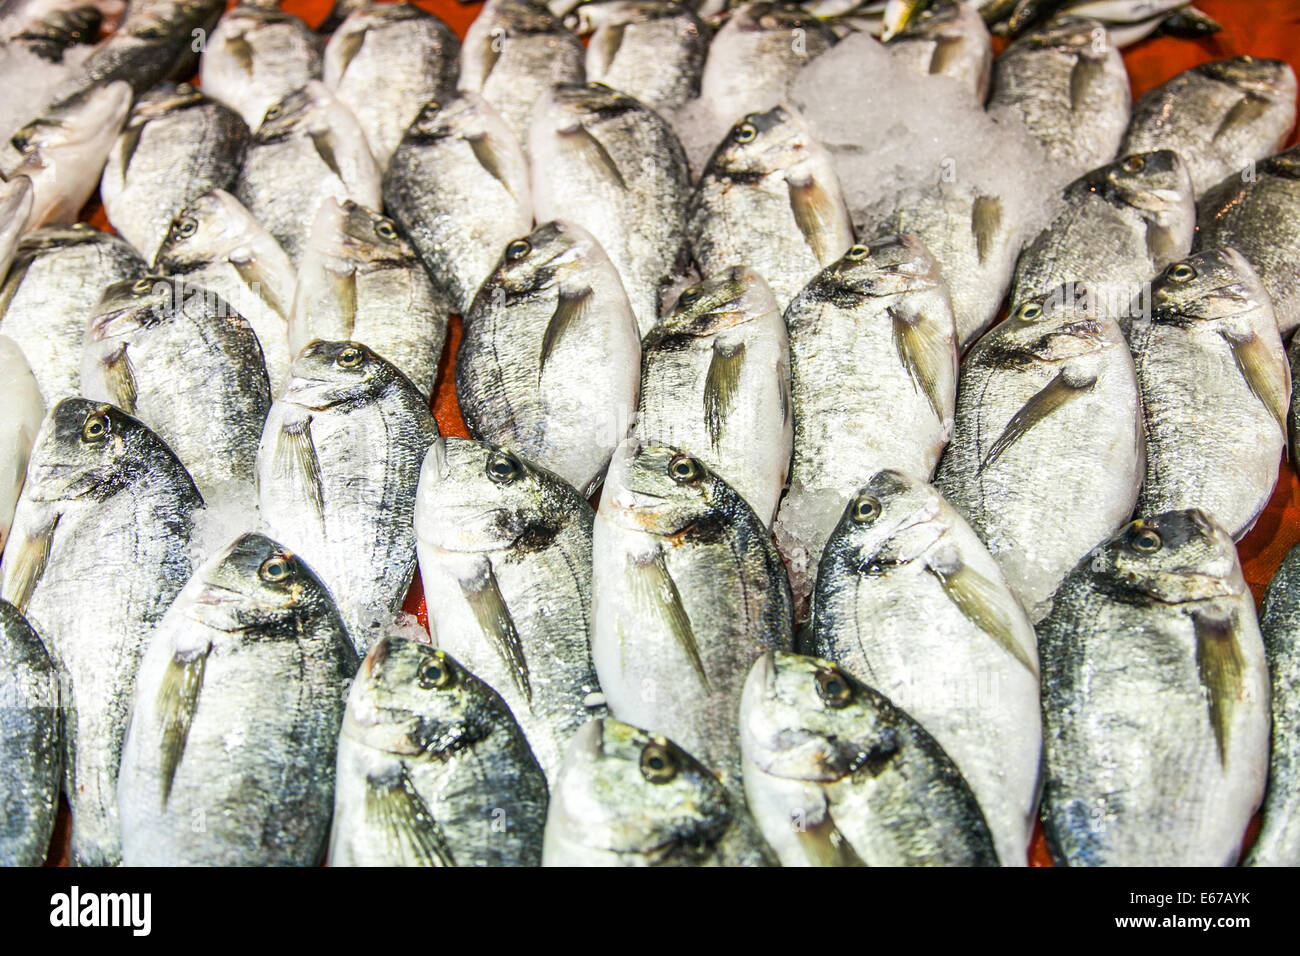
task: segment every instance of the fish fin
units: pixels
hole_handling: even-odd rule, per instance
[[[690,619],[682,603],[681,597],[668,569],[662,552],[657,551],[652,558],[639,560],[633,557],[628,563],[629,591],[635,601],[659,619],[668,629],[678,646],[683,650],[705,689],[709,691],[710,685]]]
[[[4,557],[5,577],[5,598],[20,611],[26,612],[28,603],[48,563],[54,533],[61,516],[57,514],[48,523],[34,533],[20,539],[10,538],[6,543]]]
[[[971,219],[972,234],[975,239],[978,258],[981,265],[985,264],[994,249],[997,237],[1003,226],[1003,205],[1001,200],[995,197],[981,195],[976,197],[972,204]]]
[[[166,806],[172,787],[176,771],[182,758],[202,687],[206,660],[211,649],[210,645],[200,652],[187,656],[176,654],[168,661],[160,685],[157,698],[160,729],[160,774],[162,790],[162,804]]]
[[[1071,72],[1070,83],[1071,110],[1076,112],[1085,107],[1088,98],[1094,87],[1105,78],[1105,69],[1103,63],[1086,56],[1079,56]]]
[[[312,416],[308,416],[300,420],[284,423],[277,436],[274,454],[274,472],[277,476],[289,478],[300,484],[311,504],[317,519],[323,524],[323,484],[319,461],[311,433]]]
[[[627,184],[615,161],[606,148],[583,124],[579,123],[572,127],[561,129],[558,134],[574,147],[576,152],[581,155],[590,166],[605,170],[621,189],[627,189]]]
[[[317,154],[330,170],[342,181],[344,177],[338,162],[337,156],[329,130],[311,132],[310,137]]]
[[[494,31],[485,37],[482,49],[483,72],[480,81],[480,91],[487,81],[491,73],[499,61],[503,44],[504,36]]]
[[[806,860],[812,865],[826,867],[861,867],[866,865],[847,838],[840,832],[828,808],[816,824],[796,821],[792,823],[801,850]]]
[[[549,321],[544,333],[540,351],[539,380],[546,370],[547,363],[557,344],[573,326],[586,316],[594,301],[594,292],[589,286],[573,291],[560,289],[556,307]]]
[[[958,37],[944,37],[940,36],[936,41],[928,69],[929,74],[945,74],[952,65],[960,61],[964,51],[965,43],[963,39]]]
[[[346,331],[346,338],[350,339],[354,335],[357,316],[357,279],[355,270],[350,268],[345,273],[326,268],[325,272],[329,281],[334,302],[338,311],[341,323]]]
[[[623,42],[626,24],[613,24],[600,31],[589,45],[589,51],[594,51],[598,59],[598,72],[601,76],[608,72]]]
[[[21,250],[15,255],[3,284],[0,288],[0,321],[2,321],[25,278],[35,258],[31,255],[24,255]]]
[[[891,307],[889,311],[892,318],[894,343],[899,357],[918,391],[924,395],[940,421],[944,420],[939,382],[944,365],[953,362],[951,339],[944,336],[935,324],[922,315]]]
[[[144,123],[128,125],[122,132],[120,138],[121,145],[120,152],[121,178],[125,182],[130,163],[139,145],[144,129]]]
[[[465,140],[469,145],[479,165],[502,185],[510,195],[514,197],[514,191],[505,174],[504,152],[502,144],[485,132],[465,135]]]
[[[714,449],[718,448],[724,423],[734,404],[745,356],[745,347],[743,341],[727,347],[715,339],[712,357],[707,371],[703,399],[705,423]]]
[[[939,581],[945,594],[965,617],[991,638],[1037,678],[1038,669],[1018,639],[1012,622],[1014,613],[1005,607],[1009,594],[960,560],[928,563],[926,567]]]
[[[522,644],[506,602],[501,594],[490,562],[485,560],[476,575],[460,579],[461,589],[483,634],[505,664],[516,689],[531,707],[532,696],[529,671]]]
[[[401,860],[420,866],[439,867],[456,865],[441,828],[426,804],[415,789],[403,767],[393,776],[386,779],[367,778],[365,794],[365,815],[373,829],[384,835]]]
[[[1225,764],[1234,707],[1241,696],[1245,666],[1236,632],[1237,620],[1235,613],[1220,617],[1195,612],[1192,617],[1197,641],[1196,655],[1199,678],[1206,694],[1208,713],[1215,736],[1217,749],[1221,765]]]
[[[1231,349],[1234,361],[1250,390],[1278,423],[1281,429],[1286,433],[1286,419],[1289,403],[1289,389],[1285,380],[1285,364],[1279,361],[1273,361],[1274,357],[1259,336],[1252,332],[1246,337],[1223,335]]]
[[[777,365],[778,397],[783,425],[790,421],[792,398],[791,394],[790,373],[789,364],[783,359],[779,359]]]
[[[831,247],[828,241],[830,230],[828,226],[836,220],[842,218],[842,211],[826,188],[813,177],[809,176],[802,179],[787,177],[790,206],[797,225],[806,242],[821,265],[827,265],[845,250]]]
[[[230,263],[245,284],[256,291],[259,298],[276,313],[287,320],[289,312],[275,294],[268,283],[263,280],[264,274],[256,257],[250,255],[244,258],[228,258]],[[352,294],[355,303],[355,287]]]
[[[339,73],[340,79],[345,74],[352,61],[363,47],[368,34],[368,29],[363,29],[350,32],[340,40],[340,62]]]
[[[1238,100],[1225,116],[1213,136],[1211,142],[1215,143],[1221,138],[1236,132],[1239,128],[1246,127],[1254,123],[1269,110],[1269,102],[1260,97],[1248,93]]]
[[[1156,221],[1148,220],[1146,224],[1146,231],[1145,235],[1147,252],[1156,269],[1160,269],[1180,256],[1184,251],[1168,227]]]
[[[128,353],[128,346],[124,344],[115,351],[101,360],[107,385],[114,398],[114,404],[131,415],[137,414],[138,387],[133,366]]]
[[[1009,420],[1002,433],[992,446],[979,468],[981,472],[996,462],[1004,452],[1031,429],[1069,401],[1091,388],[1097,380],[1095,374],[1079,379],[1070,376],[1064,369],[1037,393]]]
[[[254,72],[254,56],[252,47],[243,33],[230,36],[226,40],[226,45],[232,55],[248,76],[252,76]]]

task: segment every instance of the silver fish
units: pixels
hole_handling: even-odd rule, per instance
[[[319,210],[326,200],[351,201],[374,210],[381,207],[381,174],[366,143],[364,134],[353,116],[322,83],[314,81],[268,109],[266,119],[253,136],[234,194],[277,240],[296,265],[310,237]]]
[[[62,774],[58,678],[43,643],[19,610],[10,603],[0,600],[0,805],[0,866],[39,866],[45,861],[55,821]]]
[[[594,525],[592,657],[612,715],[635,725],[658,727],[718,774],[735,795],[740,793],[740,743],[735,716],[742,684],[753,660],[768,650],[792,648],[793,606],[785,570],[762,521],[734,490],[697,460],[665,446],[640,447],[630,440],[616,451]]]
[[[125,865],[314,866],[324,857],[333,801],[336,747],[348,687],[358,662],[326,589],[302,560],[262,534],[245,534],[201,564],[164,617],[142,661],[122,763],[119,788]]]
[[[33,203],[33,189],[31,180],[26,175],[21,175],[8,182],[0,182],[0,276],[6,275],[20,240],[26,229]]]
[[[1203,512],[1173,511],[1132,523],[1096,548],[1062,583],[1051,614],[1038,628],[1043,672],[1045,779],[1042,810],[1048,849],[1059,866],[1223,866],[1236,864],[1246,826],[1263,796],[1268,762],[1269,704],[1268,672],[1253,599],[1244,582],[1231,537]]]
[[[813,139],[805,123],[794,113],[780,106],[742,118],[714,153],[689,204],[687,226],[690,248],[696,264],[704,274],[712,274],[738,264],[748,265],[765,278],[782,310],[821,269],[836,261],[854,242],[852,223],[829,153]]]
[[[271,408],[258,452],[257,475],[261,515],[269,533],[308,563],[331,593],[359,655],[363,655],[377,632],[394,619],[410,586],[416,568],[416,537],[412,521],[421,461],[439,433],[424,396],[396,368],[360,343],[315,341],[296,357],[287,386]]]
[[[391,157],[409,127],[430,100],[444,98],[454,91],[460,46],[458,38],[442,20],[409,3],[385,3],[352,14],[336,29],[324,52],[323,80],[357,118],[380,170],[386,169]]]
[[[289,351],[295,355],[315,339],[360,341],[392,363],[427,398],[432,395],[446,334],[447,312],[413,246],[402,237],[393,221],[350,200],[324,199],[301,259],[289,325]]]
[[[763,833],[785,866],[997,866],[994,844],[976,799],[951,758],[920,724],[874,690],[823,659],[770,651],[757,658],[745,681],[739,713],[746,796]]]
[[[730,795],[712,772],[667,738],[608,718],[591,722],[579,730],[570,743],[548,807],[543,857],[544,866],[668,867],[771,866],[777,862],[741,801]]]
[[[1237,539],[1247,532],[1270,499],[1286,443],[1286,419],[1291,391],[1289,366],[1266,290],[1247,262],[1233,249],[1199,252],[1170,266],[1151,286],[1151,316],[1135,318],[1129,334],[1141,394],[1146,446],[1146,475],[1138,505],[1140,515],[1199,507]]]
[[[99,186],[105,211],[115,230],[138,250],[146,262],[153,263],[175,217],[192,201],[212,190],[232,187],[242,165],[249,136],[248,128],[238,115],[187,84],[161,86],[137,100],[125,128],[110,154]]]
[[[52,410],[38,435],[0,571],[0,596],[23,612],[44,643],[57,670],[64,721],[64,787],[72,812],[70,860],[79,865],[117,865],[121,853],[116,783],[138,665],[158,621],[191,574],[188,540],[196,513],[203,503],[185,469],[158,436],[119,409],[71,397]],[[94,594],[93,610],[86,611],[86,595]]]
[[[600,482],[612,452],[628,433],[637,404],[640,352],[636,320],[616,270],[594,238],[577,225],[549,221],[527,237],[510,241],[494,272],[485,281],[467,315],[455,365],[457,396],[470,436],[500,445],[559,475],[586,496]]]
[[[336,794],[329,866],[539,866],[547,801],[546,779],[508,707],[492,689],[442,651],[416,640],[386,636],[371,649],[352,686],[339,743]]]
[[[86,397],[111,403],[144,420],[175,452],[206,496],[223,487],[239,497],[252,497],[257,448],[271,400],[265,366],[257,339],[248,322],[215,294],[185,282],[158,276],[146,276],[109,286],[87,330],[82,359],[81,388]]]
[[[1179,153],[1187,165],[1197,197],[1228,176],[1280,149],[1295,124],[1297,83],[1291,66],[1279,60],[1243,56],[1197,65],[1142,95],[1133,106],[1132,118],[1121,149],[1125,153],[1170,149]]]
[[[492,107],[477,93],[463,92],[447,103],[429,102],[406,133],[391,160],[383,185],[384,206],[414,244],[438,287],[462,316],[468,311],[480,286],[491,271],[508,241],[531,230],[533,219],[528,163],[518,139]]]
[[[1140,402],[1132,357],[1116,320],[1089,307],[1085,289],[1077,300],[1054,293],[1017,304],[1008,318],[970,348],[961,365],[956,410],[956,426],[935,478],[936,487],[964,516],[991,552],[1033,621],[1041,618],[1057,585],[1084,555],[1132,515],[1144,469]]]
[[[790,333],[794,451],[789,490],[776,517],[776,536],[789,565],[802,618],[825,542],[835,527],[848,499],[881,468],[894,468],[928,481],[953,430],[958,367],[958,349],[949,294],[932,257],[914,236],[885,237],[868,245],[853,246],[843,258],[822,271],[792,303],[785,316]]]
[[[27,38],[47,40],[52,48],[59,45],[86,44],[94,42],[105,17],[122,11],[123,3],[118,0],[9,0],[0,9],[0,41]]]
[[[297,275],[288,257],[273,236],[260,225],[236,198],[219,188],[193,200],[177,216],[160,247],[154,264],[156,272],[197,285],[219,296],[246,318],[257,336],[262,351],[273,397],[279,394],[288,375],[290,360],[288,339],[289,323]]]
[[[21,346],[36,376],[45,404],[50,408],[62,398],[81,394],[80,377],[81,356],[86,327],[94,316],[104,288],[144,272],[147,266],[128,242],[81,223],[66,228],[49,227],[35,231],[20,242],[4,285],[0,287],[0,331]]]
[[[0,553],[4,549],[21,489],[23,485],[32,448],[46,413],[46,408],[37,383],[22,349],[8,336],[0,335],[0,404],[7,412],[0,420]]]
[[[814,625],[801,651],[833,661],[862,679],[926,728],[962,772],[980,804],[1003,866],[1024,866],[1036,813],[1042,740],[1036,638],[1030,622],[995,561],[963,518],[929,484],[896,471],[883,471],[875,475],[849,503],[822,556],[814,598]]]
[[[764,279],[752,269],[739,265],[685,289],[667,315],[659,321],[643,341],[640,397],[634,435],[644,443],[676,446],[705,463],[747,501],[765,525],[771,527],[788,475],[793,444],[790,386],[790,351],[786,323]]]
[[[978,12],[969,3],[958,0],[938,0],[927,6],[901,30],[887,40],[887,47],[894,58],[918,74],[949,76],[971,92],[977,102],[981,104],[988,98],[993,60],[990,34]]]

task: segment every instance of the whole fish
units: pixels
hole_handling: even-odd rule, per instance
[[[461,50],[458,86],[459,90],[479,93],[496,110],[521,143],[526,139],[535,101],[557,84],[583,83],[585,52],[579,39],[541,4],[528,0],[488,0],[466,32]]]
[[[308,242],[302,254],[289,325],[289,351],[296,356],[312,340],[350,340],[364,343],[391,363],[427,398],[432,394],[446,334],[447,312],[413,246],[402,237],[393,221],[353,201],[328,198],[322,203]]]
[[[334,33],[325,49],[323,71],[324,81],[356,116],[380,170],[386,169],[390,159],[407,130],[429,101],[449,96],[455,87],[460,46],[458,38],[442,20],[409,3],[384,3],[350,14]]]
[[[850,501],[824,552],[816,582],[814,626],[801,651],[835,662],[867,682],[926,728],[962,772],[979,802],[1003,866],[1024,866],[1036,814],[1042,741],[1036,640],[1033,628],[993,558],[963,518],[929,484],[896,471],[880,471]]]
[[[495,445],[460,439],[446,439],[424,459],[415,511],[415,528],[419,542],[419,567],[434,641],[496,690],[511,709],[549,780],[554,780],[567,741],[587,720],[604,712],[598,701],[599,688],[589,648],[593,510],[583,497],[560,478]]]
[[[748,265],[765,278],[782,310],[819,271],[837,260],[854,242],[852,223],[829,153],[815,141],[799,115],[779,106],[764,113],[753,113],[741,119],[714,153],[690,202],[686,227],[691,251],[698,268],[707,276],[738,264]]]
[[[200,79],[204,92],[240,114],[250,130],[258,130],[270,108],[321,76],[322,62],[317,39],[303,20],[276,7],[255,6],[244,2],[225,13],[204,46],[201,60]]]
[[[17,607],[0,599],[0,802],[0,866],[40,866],[45,861],[55,822],[62,774],[58,680],[45,647]]]
[[[607,717],[584,725],[570,742],[548,807],[543,858],[544,866],[681,867],[773,866],[777,862],[741,801],[730,795],[712,772],[668,739]]]
[[[146,276],[109,286],[87,330],[82,359],[81,388],[87,398],[109,402],[146,422],[175,452],[206,496],[222,488],[239,497],[252,497],[257,449],[271,401],[269,383],[257,338],[247,321],[216,295],[200,287],[163,276]]]
[[[1270,498],[1286,443],[1286,419],[1291,391],[1290,369],[1267,293],[1246,260],[1232,248],[1202,251],[1173,264],[1151,283],[1150,316],[1135,318],[1129,334],[1141,392],[1146,451],[1146,475],[1138,505],[1140,515],[1199,507],[1238,540],[1250,529]]]
[[[1193,510],[1168,512],[1133,522],[1097,547],[1061,584],[1051,615],[1038,628],[1043,674],[1045,777],[1042,812],[1048,848],[1058,866],[1223,866],[1236,864],[1245,830],[1264,793],[1268,762],[1269,686],[1263,646],[1252,597],[1245,584],[1231,537],[1206,514]]]
[[[527,237],[510,241],[492,274],[485,280],[467,314],[455,366],[456,392],[470,436],[498,444],[559,475],[586,496],[599,484],[613,450],[628,433],[637,404],[640,358],[637,323],[617,271],[594,238],[579,226],[563,222],[547,222]]]
[[[189,535],[203,502],[183,466],[158,436],[118,408],[70,397],[54,407],[38,435],[0,570],[0,596],[23,612],[44,643],[57,670],[64,721],[64,790],[71,808],[70,860],[78,865],[117,865],[121,849],[116,783],[138,665],[156,625],[190,575]],[[93,610],[87,612],[86,595],[95,594]]]
[[[1080,559],[1132,516],[1144,467],[1141,408],[1132,357],[1116,320],[1091,307],[1084,288],[1075,299],[1055,293],[1017,303],[1009,317],[978,341],[964,357],[960,371],[954,431],[934,482],[944,497],[960,511],[986,545],[1034,622],[1045,615],[1053,590]]]
[[[8,182],[0,182],[0,277],[6,275],[18,245],[25,231],[32,207],[33,199],[33,189],[31,181],[27,176],[21,175]]]
[[[462,92],[445,104],[434,101],[427,104],[406,133],[391,160],[383,185],[384,207],[411,240],[438,287],[462,316],[468,311],[479,288],[511,240],[530,231],[533,219],[528,163],[518,139],[487,101],[476,93]]]
[[[1111,41],[1102,22],[1083,18],[1045,25],[1016,40],[995,60],[989,113],[996,118],[1020,123],[1043,147],[1062,180],[1067,182],[1114,159],[1129,122],[1131,96],[1127,72],[1118,49]],[[1122,153],[1145,152],[1159,148],[1161,144],[1126,143]]]
[[[1300,549],[1293,548],[1286,556],[1270,582],[1262,603],[1259,620],[1271,679],[1271,751],[1268,787],[1263,807],[1263,825],[1244,864],[1255,866],[1295,866],[1300,865],[1300,767],[1300,703],[1297,699],[1297,689],[1300,685],[1300,646],[1297,640],[1300,629]]]
[[[236,198],[218,188],[191,201],[176,218],[158,250],[154,271],[195,284],[219,296],[249,321],[261,347],[273,397],[279,394],[287,377],[290,363],[288,338],[289,322],[297,276],[290,260],[273,236],[264,229]]]
[[[360,343],[314,341],[297,355],[286,387],[271,408],[258,452],[257,475],[261,516],[268,532],[307,562],[330,592],[360,657],[378,631],[391,622],[400,609],[416,568],[416,538],[413,523],[415,496],[423,456],[439,434],[426,399],[399,370]]]
[[[357,661],[327,590],[302,559],[261,534],[244,534],[200,565],[159,625],[141,666],[120,777],[123,859],[126,865],[314,866],[324,857],[333,802],[336,748],[347,692]]]
[[[629,96],[601,84],[557,86],[537,100],[529,140],[534,208],[538,221],[563,220],[585,228],[601,244],[621,276],[643,337],[658,320],[660,291],[675,272],[683,271],[685,210],[692,192],[685,157],[672,129],[659,115]]]
[[[315,80],[268,109],[265,120],[252,136],[243,167],[234,194],[277,240],[296,265],[310,237],[319,210],[327,199],[350,200],[372,209],[381,208],[381,174],[372,157],[361,129],[351,114],[323,84]]]
[[[970,787],[942,747],[921,725],[880,694],[827,661],[788,653],[767,652],[755,661],[745,681],[739,716],[747,800],[762,831],[784,866],[996,866],[998,862],[990,832]]]
[[[687,5],[669,0],[608,0],[581,4],[564,22],[580,36],[589,36],[585,64],[586,79],[617,89],[659,112],[673,111],[699,95],[702,70],[708,53],[712,29]]]
[[[658,727],[718,775],[737,796],[740,790],[740,744],[735,715],[742,683],[754,659],[768,650],[792,648],[793,607],[787,575],[764,524],[739,495],[695,458],[663,446],[640,447],[631,440],[616,450],[594,526],[592,651],[600,682],[613,716],[636,725]]]
[[[1091,294],[1101,298],[1097,305],[1116,315],[1124,313],[1147,279],[1190,251],[1196,225],[1196,206],[1186,165],[1177,154],[1167,149],[1131,155],[1086,174],[1064,190],[1062,212],[1019,254],[1011,294],[1012,302],[1048,293],[1067,283],[1083,283]]]
[[[982,104],[987,98],[990,86],[993,58],[990,34],[978,12],[971,4],[960,0],[939,0],[927,6],[901,30],[888,39],[887,47],[895,59],[905,64],[911,71],[926,75],[948,75],[971,92],[978,103]]]
[[[4,550],[20,492],[24,483],[31,451],[46,411],[38,385],[21,348],[8,336],[0,335],[0,403],[7,411],[0,421],[0,553]]]
[[[657,323],[643,341],[640,398],[634,434],[641,442],[681,448],[721,476],[753,509],[766,526],[771,526],[789,472],[793,441],[790,393],[790,351],[786,323],[765,280],[754,270],[739,265],[686,288],[668,314]]]
[[[1285,338],[1300,325],[1300,147],[1294,147],[1258,163],[1244,171],[1230,174],[1221,182],[1206,191],[1197,206],[1197,247],[1203,249],[1230,247],[1242,254],[1252,266],[1269,294],[1280,331]]]
[[[0,332],[20,346],[28,359],[47,408],[64,398],[81,394],[80,367],[85,329],[96,313],[100,297],[105,287],[145,273],[147,266],[128,242],[79,222],[71,227],[48,227],[32,232],[20,242],[4,285],[0,287]]]
[[[508,707],[492,689],[442,651],[414,639],[384,637],[370,650],[351,688],[338,749],[336,796],[328,865],[333,866],[540,866],[547,801],[547,781]]]
[[[192,201],[212,190],[232,188],[242,164],[250,132],[238,115],[187,84],[160,86],[137,100],[125,128],[110,154],[99,186],[106,214],[117,232],[139,250],[146,262],[153,263],[175,217]]]
[[[852,247],[843,258],[820,273],[791,304],[785,315],[790,334],[794,452],[788,492],[777,515],[776,536],[789,566],[802,618],[824,545],[852,495],[881,468],[895,468],[926,481],[931,476],[953,428],[958,366],[958,349],[950,299],[936,263],[916,237],[903,234]]]
[[[1125,154],[1166,148],[1177,152],[1186,163],[1198,197],[1216,183],[1280,149],[1295,124],[1297,84],[1293,69],[1284,61],[1243,56],[1197,65],[1142,95],[1132,107],[1132,117],[1121,149]]]

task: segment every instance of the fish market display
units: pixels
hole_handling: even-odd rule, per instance
[[[0,403],[7,411],[0,421],[0,554],[4,550],[19,495],[25,479],[30,454],[45,415],[46,409],[36,380],[20,347],[10,338],[0,334]]]
[[[918,73],[949,76],[971,92],[977,102],[982,104],[988,96],[991,78],[993,58],[989,32],[978,12],[971,4],[962,0],[937,0],[926,6],[899,31],[888,39],[887,46],[893,56]]]

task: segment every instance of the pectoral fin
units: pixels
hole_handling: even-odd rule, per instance
[[[1197,643],[1197,664],[1200,682],[1205,691],[1209,717],[1214,732],[1220,763],[1225,764],[1230,732],[1235,706],[1241,697],[1245,665],[1236,632],[1236,614],[1221,616],[1195,613],[1193,619]]]
[[[476,574],[460,581],[462,591],[483,634],[506,666],[516,690],[531,706],[532,696],[529,671],[522,645],[509,610],[500,591],[490,562],[484,561]]]
[[[1025,406],[1010,419],[1000,436],[991,447],[980,467],[981,472],[991,466],[1017,441],[1034,427],[1074,398],[1090,389],[1096,382],[1096,375],[1075,376],[1064,369],[1028,401]]]
[[[556,346],[568,331],[586,316],[593,302],[594,294],[590,286],[575,290],[560,289],[556,308],[549,321],[544,333],[540,351],[539,380],[546,370],[548,361]]]
[[[1247,338],[1224,335],[1231,348],[1235,364],[1245,380],[1250,390],[1278,423],[1284,434],[1286,430],[1285,422],[1289,403],[1289,385],[1287,381],[1287,367],[1280,357],[1274,355],[1258,335],[1251,333]]]
[[[1187,251],[1175,238],[1169,228],[1160,223],[1148,220],[1146,226],[1146,243],[1148,255],[1157,269],[1163,268],[1168,264],[1183,255]]]
[[[944,335],[935,322],[929,321],[925,316],[891,307],[894,343],[899,357],[918,391],[923,394],[941,423],[945,418],[939,380],[946,366],[952,368],[956,360],[952,337]]]
[[[1088,100],[1096,86],[1105,80],[1105,68],[1103,62],[1084,56],[1079,56],[1071,73],[1070,82],[1071,110],[1076,111],[1086,108]]]
[[[265,279],[259,263],[252,254],[240,257],[232,257],[228,260],[246,286],[255,290],[259,298],[278,315],[288,320],[289,312],[276,296],[271,286]],[[355,313],[355,283],[353,283],[352,299],[353,303],[353,313]]]
[[[972,204],[971,221],[972,234],[975,240],[978,259],[981,265],[985,264],[996,246],[1003,224],[1003,204],[999,198],[981,195],[976,197]]]
[[[128,354],[128,346],[124,344],[119,348],[103,358],[102,362],[106,384],[114,399],[116,405],[130,414],[137,414],[138,387],[134,370]]]
[[[505,156],[503,145],[486,132],[479,132],[465,137],[476,159],[482,168],[491,175],[513,196],[514,192],[505,175]]]
[[[1248,93],[1238,100],[1225,116],[1212,137],[1212,142],[1217,142],[1220,138],[1233,135],[1239,131],[1252,125],[1268,112],[1269,102],[1255,95]]]
[[[123,131],[120,138],[120,160],[122,180],[125,182],[131,161],[139,145],[144,128],[144,123],[128,125]]]
[[[796,223],[806,242],[821,265],[827,265],[844,251],[835,239],[838,231],[835,227],[844,217],[842,208],[827,190],[814,178],[809,176],[801,179],[787,178],[790,205]]]
[[[714,449],[718,448],[724,424],[733,407],[745,355],[745,347],[743,341],[727,347],[715,339],[712,358],[706,374],[703,403],[705,421]]]
[[[323,485],[320,467],[311,432],[312,417],[308,416],[300,420],[285,423],[277,436],[274,454],[274,473],[279,477],[285,478],[301,489],[318,520],[323,524]]]
[[[314,131],[310,133],[311,140],[318,155],[326,165],[340,180],[344,179],[330,132],[326,131]]]
[[[959,560],[932,563],[926,567],[938,580],[947,596],[965,617],[986,634],[1037,678],[1038,669],[1018,638],[1013,622],[1018,609],[1009,607],[1007,603],[1015,600],[1010,594]]]
[[[243,33],[227,37],[226,45],[231,55],[248,76],[252,76],[254,69],[254,55],[252,47]]]
[[[206,662],[211,646],[191,655],[176,654],[167,663],[158,692],[160,767],[163,806],[168,802],[178,764],[182,758],[202,687]]]
[[[866,865],[849,842],[838,829],[828,809],[816,823],[808,823],[797,820],[791,821],[801,850],[810,865],[821,867],[862,867]]]
[[[369,31],[364,29],[350,32],[339,38],[339,74],[340,78],[345,74],[352,61],[362,48]]]
[[[628,591],[636,607],[662,624],[685,655],[705,689],[709,691],[710,685],[690,620],[682,603],[680,594],[668,570],[662,552],[657,552],[650,558],[630,558],[627,564]]]
[[[357,315],[357,280],[355,270],[351,269],[341,272],[326,267],[325,273],[329,282],[338,319],[345,332],[344,338],[351,338],[354,334]]]
[[[582,124],[579,123],[571,127],[561,129],[557,132],[567,146],[571,147],[590,168],[603,170],[622,190],[627,188],[625,180],[617,165],[604,145]]]
[[[4,597],[19,610],[25,612],[35,588],[46,568],[50,556],[53,536],[61,515],[56,516],[34,533],[20,537],[11,537],[6,544],[4,555]]]
[[[936,39],[928,70],[930,74],[946,74],[953,65],[959,62],[963,56],[966,44],[962,38],[941,36]]]
[[[608,72],[623,42],[626,24],[615,24],[606,27],[598,32],[589,44],[589,53],[595,51],[598,69],[592,72],[598,75],[603,75]]]
[[[393,856],[405,865],[435,867],[456,866],[455,861],[441,828],[426,804],[415,789],[404,768],[384,779],[368,778],[366,782],[365,811],[369,832],[380,834],[394,852]]]

